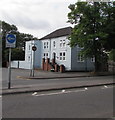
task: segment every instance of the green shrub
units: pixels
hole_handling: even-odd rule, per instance
[[[112,49],[109,56],[109,59],[115,61],[115,49]]]

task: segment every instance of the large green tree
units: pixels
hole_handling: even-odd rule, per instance
[[[95,57],[95,72],[100,71],[101,62],[102,63],[103,63],[105,59],[104,57],[106,56],[104,52],[104,50],[112,49],[111,48],[112,46],[110,41],[112,41],[114,44],[113,39],[114,41],[114,38],[110,39],[111,33],[114,37],[115,35],[115,33],[107,30],[114,30],[114,26],[115,26],[113,19],[114,19],[115,21],[114,16],[110,11],[115,12],[113,8],[115,3],[99,2],[78,2],[74,4],[72,4],[68,7],[71,11],[72,12],[68,13],[68,22],[69,22],[74,25],[72,32],[69,38],[70,40],[70,45],[73,47],[77,45],[78,45],[83,48],[81,53],[84,54],[85,57]],[[110,24],[108,23],[112,21],[112,23]]]

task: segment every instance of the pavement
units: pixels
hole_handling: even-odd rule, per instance
[[[112,73],[109,73],[107,72],[95,74],[94,72],[68,72],[62,73],[56,72],[58,73],[54,72],[49,72],[40,70],[36,70],[35,69],[34,74],[35,72],[34,77],[30,77],[30,70],[18,69],[12,69],[12,72],[16,72],[16,75],[15,73],[14,78],[18,77],[18,79],[25,79],[32,80],[51,79],[55,79],[72,78],[84,78],[84,80],[76,80],[76,82],[72,82],[67,84],[68,83],[64,84],[42,84],[26,85],[19,85],[11,87],[11,89],[6,88],[2,87],[2,95],[17,94],[21,93],[38,92],[45,91],[60,90],[74,88],[91,87],[105,85],[111,85],[115,84],[115,82],[112,78],[112,80],[106,80],[108,79],[102,80],[85,80],[86,77],[90,77],[103,76],[113,76],[114,79],[114,77]],[[4,69],[1,71],[3,72],[6,70]]]

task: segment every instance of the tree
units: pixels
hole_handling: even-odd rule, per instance
[[[84,54],[85,57],[95,57],[95,72],[102,70],[100,69],[101,63],[106,62],[104,61],[106,56],[104,52],[106,49],[110,48],[110,46],[108,47],[106,47],[109,41],[108,39],[110,35],[108,31],[108,26],[106,26],[108,19],[110,15],[111,14],[107,11],[113,8],[113,3],[97,2],[78,2],[74,4],[71,4],[69,7],[69,8],[71,11],[72,12],[68,13],[68,22],[69,22],[74,25],[74,27],[71,34],[69,38],[70,40],[70,45],[73,47],[77,45],[78,45],[83,48],[81,53]],[[108,8],[108,10],[105,9]],[[103,58],[104,56],[104,60]]]
[[[24,60],[24,54],[25,46],[25,42],[31,40],[37,40],[38,38],[32,36],[34,35],[22,33],[19,32],[17,27],[15,25],[11,25],[5,22],[6,21],[1,21],[2,25],[2,61],[3,63],[8,61],[7,57],[8,59],[8,50],[5,46],[6,38],[6,34],[11,33],[16,35],[16,48],[12,49],[13,53],[12,54],[12,60]]]

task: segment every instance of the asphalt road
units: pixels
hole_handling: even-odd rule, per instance
[[[36,92],[27,94],[7,95],[3,96],[3,118],[109,118],[113,117],[113,86],[102,86],[98,87],[94,87],[88,88],[76,89],[57,91],[37,93]]]

